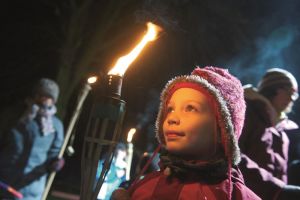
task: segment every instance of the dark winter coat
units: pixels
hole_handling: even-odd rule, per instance
[[[264,199],[272,199],[279,193],[281,189],[287,182],[288,152],[289,140],[285,132],[285,130],[297,128],[297,125],[293,122],[285,118],[276,123],[274,120],[273,114],[274,110],[269,102],[263,97],[254,91],[252,91],[252,94],[247,96],[247,92],[245,92],[247,99],[246,97],[247,108],[244,128],[239,141],[242,154],[242,160],[239,166],[243,174],[247,186]]]
[[[225,199],[261,199],[243,184],[244,182],[241,174],[238,168],[229,166],[226,158],[212,157],[210,161],[192,160],[186,160],[178,156],[170,154],[169,152],[164,149],[161,150],[159,166],[161,170],[157,171],[145,176],[145,178],[136,183],[133,183],[129,190],[132,200],[144,200],[155,199],[174,200],[179,199],[183,200],[198,199],[216,199],[220,200]]]
[[[229,195],[228,193],[229,189],[229,179],[225,179],[220,181],[216,183],[206,183],[199,181],[191,181],[191,179],[184,179],[184,180],[173,177],[171,178],[167,176],[161,171],[157,171],[152,173],[148,175],[134,187],[134,190],[131,196],[131,200],[148,200],[153,199],[174,200],[178,199],[183,200],[191,200],[198,199],[217,200],[228,199]],[[232,199],[240,200],[244,199],[251,200],[261,199],[257,195],[253,193],[250,189],[245,186],[241,175],[238,171],[233,169],[231,181],[232,185],[232,194],[231,192]]]
[[[25,122],[20,122],[7,133],[1,142],[4,146],[0,147],[0,180],[10,185],[22,193],[24,196],[23,200],[40,200],[44,190],[49,163],[55,158],[56,158],[62,145],[64,135],[62,122],[57,117],[53,116],[53,123],[55,132],[44,136],[41,132],[38,123],[36,119]],[[4,194],[3,190],[1,190],[0,196]]]

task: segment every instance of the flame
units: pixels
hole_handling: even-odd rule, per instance
[[[97,76],[91,76],[93,77],[89,77],[87,81],[89,84],[92,84],[96,82],[98,78]]]
[[[128,143],[131,143],[134,133],[135,135],[136,129],[135,128],[131,128],[128,133],[127,140]]]
[[[147,25],[147,31],[143,38],[134,48],[130,53],[124,56],[120,57],[117,61],[115,65],[108,73],[108,75],[116,75],[123,76],[129,66],[137,57],[141,52],[148,42],[153,41],[156,39],[158,34],[161,30],[162,29],[158,26],[150,22],[148,22]]]

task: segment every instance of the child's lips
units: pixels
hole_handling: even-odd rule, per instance
[[[169,139],[174,139],[179,137],[183,137],[185,134],[181,132],[171,131],[166,132],[165,134],[168,140]]]

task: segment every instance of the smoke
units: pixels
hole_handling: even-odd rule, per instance
[[[157,0],[145,0],[141,9],[137,10],[135,14],[136,16],[137,21],[140,22],[144,23],[146,21],[151,21],[163,27],[167,30],[167,32],[176,30],[177,31],[184,31],[180,26],[179,24],[178,13],[182,13],[178,10],[188,3],[192,0],[163,0],[165,1]]]
[[[241,54],[238,55],[230,61],[227,65],[235,75],[237,75],[240,79],[246,83],[257,83],[266,70],[273,67],[277,67],[284,68],[290,70],[286,68],[291,68],[289,58],[286,53],[299,35],[296,27],[290,25],[286,25],[275,29],[265,36],[261,36],[256,39],[252,48],[243,49]]]
[[[147,100],[143,111],[137,115],[137,123],[136,127],[138,130],[138,132],[142,133],[142,136],[140,136],[142,141],[139,142],[140,146],[142,144],[141,148],[149,152],[150,152],[154,151],[157,141],[155,137],[155,121],[159,105],[159,92],[155,89],[150,89],[147,94],[146,100],[147,98]]]
[[[141,129],[148,125],[155,119],[159,104],[159,93],[158,91],[154,89],[150,89],[147,97],[148,101],[146,103],[143,113],[139,113],[137,117],[137,128],[140,129]]]

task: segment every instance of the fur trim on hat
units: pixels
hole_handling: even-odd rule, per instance
[[[211,96],[215,101],[217,108],[216,112],[218,125],[221,130],[221,135],[225,152],[232,164],[237,165],[240,160],[240,151],[238,145],[238,138],[241,133],[244,121],[245,107],[242,85],[237,79],[228,73],[228,71],[220,68],[212,67],[206,67],[204,68],[196,68],[192,75],[178,76],[168,82],[161,94],[161,100],[160,107],[156,122],[156,135],[160,143],[165,144],[162,127],[166,102],[170,96],[169,92],[177,83],[186,82],[190,82],[198,84],[205,90],[207,90]],[[206,75],[200,75],[203,71]],[[208,73],[212,73],[210,75],[206,76]]]

